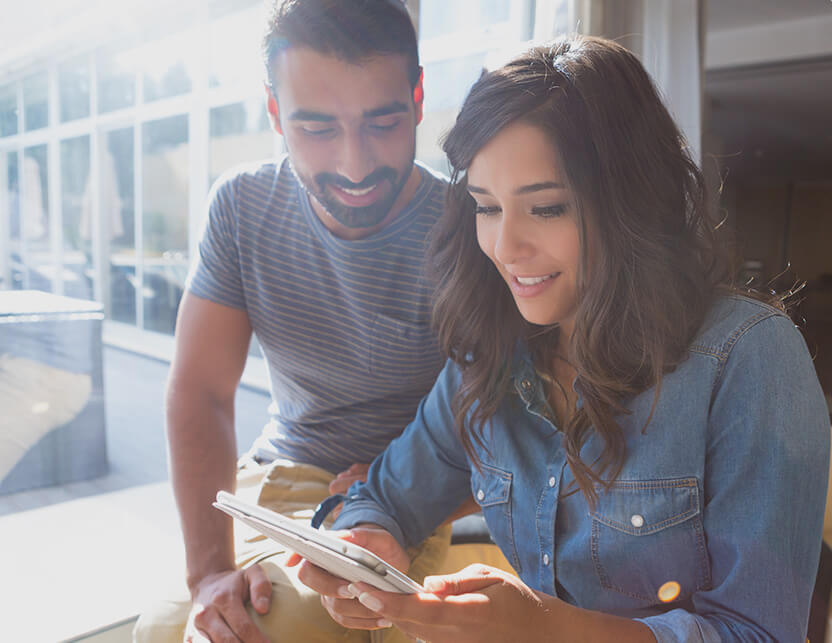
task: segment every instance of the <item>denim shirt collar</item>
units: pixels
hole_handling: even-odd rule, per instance
[[[554,416],[546,399],[546,392],[545,385],[535,369],[532,356],[525,341],[518,341],[513,356],[511,370],[513,387],[524,403],[528,411],[535,414],[548,419]],[[577,394],[577,409],[582,407],[582,397],[579,384],[576,377],[572,384],[573,389]]]

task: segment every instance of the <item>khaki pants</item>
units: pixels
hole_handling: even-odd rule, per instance
[[[410,640],[396,628],[372,632],[344,629],[333,621],[321,604],[319,595],[308,588],[297,579],[296,568],[288,568],[283,564],[288,555],[280,545],[241,523],[235,520],[235,540],[238,568],[260,563],[273,585],[272,609],[264,616],[259,615],[249,606],[251,617],[273,642],[329,643],[335,641],[347,643],[398,643]],[[315,466],[282,461],[266,465],[248,462],[239,469],[236,494],[243,498],[295,518],[308,521],[317,505],[329,495],[328,486],[333,478],[332,474]],[[135,643],[182,643],[191,605],[189,596],[185,594],[159,603],[140,616],[133,633]],[[450,526],[439,529],[418,547],[409,551],[412,562],[407,574],[420,583],[426,575],[436,572],[445,558],[450,537]]]

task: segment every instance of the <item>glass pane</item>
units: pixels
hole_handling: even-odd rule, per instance
[[[215,108],[210,111],[210,179],[212,184],[225,170],[241,163],[274,157],[274,137],[278,135],[271,130],[264,99],[253,99],[246,102],[242,102]]]
[[[43,144],[25,149],[21,179],[20,205],[21,209],[21,235],[23,242],[23,251],[21,259],[21,269],[27,288],[48,291],[53,291],[54,263],[50,247],[48,185],[47,145]]]
[[[255,8],[222,17],[211,24],[208,30],[208,54],[209,86],[243,85],[245,93],[255,92],[261,89],[264,75],[259,36],[264,22],[260,8]]]
[[[65,63],[59,67],[58,78],[60,98],[60,118],[62,122],[88,117],[90,113],[90,79],[88,58],[84,56]]]
[[[144,86],[143,97],[145,101],[151,101],[183,94],[191,91],[191,76],[189,68],[190,56],[196,51],[191,47],[194,40],[193,33],[176,35],[157,42],[149,43],[133,53],[142,57],[138,60],[144,73]]]
[[[63,234],[62,271],[63,295],[85,299],[93,299],[94,295],[93,287],[92,246],[93,231],[92,200],[90,180],[90,140],[88,135],[62,141],[60,151],[61,161],[62,222]]]
[[[417,130],[417,144],[416,157],[437,171],[448,173],[447,159],[439,146],[440,138],[452,125],[468,91],[480,74],[486,58],[485,52],[451,59],[425,65],[424,81],[425,89],[424,117]]]
[[[101,160],[101,214],[103,225],[109,226],[109,315],[111,319],[136,325],[136,296],[137,290],[134,221],[134,133],[131,127],[107,133],[106,148]]]
[[[47,72],[41,73],[23,80],[24,119],[24,126],[27,131],[47,127],[49,118],[48,97],[48,81]]]
[[[143,243],[143,294],[144,328],[169,334],[173,333],[176,314],[188,267],[188,117],[184,114],[148,123],[143,127],[143,208],[142,221]]]
[[[16,90],[14,85],[7,85],[0,87],[0,137],[13,135],[18,133],[18,115]]]
[[[129,55],[124,52],[103,51],[97,55],[98,101],[98,110],[102,113],[133,106],[135,102],[135,90],[136,74]]]
[[[444,0],[421,0],[419,21],[420,39],[428,39],[453,33],[469,31],[478,31],[493,25],[506,22],[510,19],[511,0],[455,0],[451,2]]]
[[[1,285],[5,288],[23,289],[23,275],[21,269],[21,244],[20,221],[19,192],[19,177],[18,154],[14,152],[4,153],[5,170],[0,177],[0,212],[8,218],[5,226],[0,225],[0,231],[4,228],[8,231],[9,241],[9,262],[7,266],[11,283]]]

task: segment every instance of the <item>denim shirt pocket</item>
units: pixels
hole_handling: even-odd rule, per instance
[[[600,490],[597,508],[592,514],[591,548],[594,567],[603,588],[613,590],[649,605],[669,600],[683,600],[695,592],[710,588],[710,566],[705,542],[697,478],[650,480],[617,480],[608,491]],[[659,596],[659,589],[671,595],[663,598]],[[677,587],[671,583],[678,583],[678,593],[668,589]]]
[[[520,573],[520,565],[514,541],[514,536],[512,520],[512,506],[511,491],[513,478],[512,473],[481,462],[480,469],[472,468],[471,485],[473,496],[480,507],[494,541],[501,549],[517,572]]]

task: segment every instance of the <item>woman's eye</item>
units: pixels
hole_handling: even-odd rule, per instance
[[[532,208],[532,214],[545,218],[557,217],[563,215],[569,206],[565,203],[555,205],[547,206],[541,206]]]
[[[478,214],[487,215],[496,213],[500,211],[500,208],[495,206],[483,206],[477,205],[475,208],[475,213]]]

